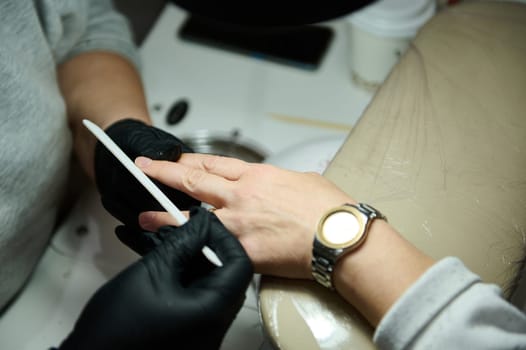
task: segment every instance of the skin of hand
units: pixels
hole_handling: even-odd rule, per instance
[[[93,51],[80,54],[60,64],[57,69],[57,75],[61,92],[65,102],[70,126],[73,133],[75,151],[79,161],[86,173],[93,179],[94,175],[93,163],[96,139],[82,123],[83,118],[87,118],[103,129],[122,119],[129,118],[140,120],[147,124],[151,124],[141,79],[135,67],[126,59],[116,54],[102,51]]]
[[[252,277],[253,269],[248,257],[237,239],[228,232],[215,215],[202,208],[194,207],[189,221],[180,228],[165,226],[157,233],[159,244],[142,258],[124,270],[100,288],[85,306],[73,330],[60,346],[60,350],[103,349],[218,349],[226,332],[242,306],[246,290]],[[220,268],[210,264],[200,250],[206,245],[213,249],[223,264]]]
[[[312,247],[314,235],[319,219],[327,210],[345,203],[355,204],[355,200],[319,174],[294,172],[263,164],[253,164],[230,158],[198,154],[184,154],[177,163],[155,161],[142,157],[136,159],[136,164],[149,176],[214,206],[216,215],[234,235],[238,237],[252,261],[257,273],[293,278],[312,279],[311,270]],[[373,326],[377,325],[383,316],[396,301],[435,261],[416,248],[384,220],[375,220],[371,225],[368,236],[362,245],[337,261],[333,275],[333,281],[337,292],[363,314]],[[147,212],[141,214],[139,221],[143,228],[154,231],[159,227],[174,221],[164,212]]]
[[[177,163],[169,162],[150,161],[142,157],[138,158],[136,164],[149,176],[167,185],[178,189],[217,208],[215,213],[230,231],[236,235],[249,255],[258,273],[306,279],[311,278],[311,253],[313,237],[318,220],[327,209],[349,202],[355,202],[330,182],[317,173],[299,173],[277,168],[271,165],[247,163],[237,159],[199,154],[184,154]],[[139,221],[144,229],[155,230],[161,225],[174,222],[167,214],[150,212],[141,215]]]

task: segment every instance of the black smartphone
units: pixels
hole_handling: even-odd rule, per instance
[[[318,68],[322,62],[323,58],[329,47],[334,34],[332,28],[320,25],[308,25],[288,27],[248,27],[234,26],[195,16],[189,15],[178,31],[178,35],[183,40],[197,43],[254,57],[313,71]]]

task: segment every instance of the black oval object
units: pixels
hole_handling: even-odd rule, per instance
[[[247,26],[293,26],[307,24],[311,24],[344,16],[365,6],[373,2],[373,0],[355,0],[345,1],[337,0],[306,2],[276,0],[254,1],[239,2],[230,0],[220,1],[196,0],[170,0],[176,5],[195,15],[197,15],[221,22]]]
[[[176,101],[170,108],[167,114],[166,119],[167,123],[170,125],[174,125],[178,123],[184,118],[188,111],[189,107],[189,103],[186,99],[183,99]]]

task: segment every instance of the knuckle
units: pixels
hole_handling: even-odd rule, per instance
[[[183,177],[182,181],[184,188],[185,188],[191,192],[194,192],[199,189],[200,184],[204,181],[205,172],[199,169],[191,168],[193,169],[188,169],[185,176]]]
[[[216,169],[218,160],[220,157],[214,156],[210,156],[212,157],[207,157],[202,160],[202,167],[204,171],[211,172],[215,169]]]

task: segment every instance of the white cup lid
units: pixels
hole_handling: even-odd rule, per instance
[[[352,24],[368,32],[385,37],[414,37],[422,25],[426,22],[434,15],[436,8],[436,4],[435,0],[379,0],[361,10],[354,13],[348,17]]]

